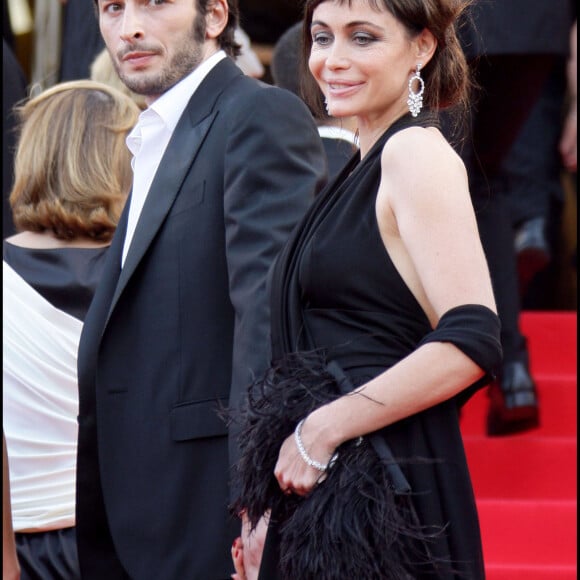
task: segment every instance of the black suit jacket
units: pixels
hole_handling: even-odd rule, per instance
[[[222,407],[236,404],[245,388],[269,363],[269,316],[265,285],[268,269],[291,230],[325,180],[324,152],[311,116],[302,101],[290,93],[245,77],[229,59],[222,60],[210,73],[192,97],[170,141],[145,202],[124,267],[120,268],[128,204],[110,249],[107,266],[84,325],[78,359],[80,397],[77,490],[77,534],[83,579],[108,580],[123,577],[119,562],[132,579],[209,580],[228,577],[232,571],[230,545],[239,531],[239,521],[229,516],[228,470],[235,457],[235,443],[228,454],[227,426],[217,411]]]

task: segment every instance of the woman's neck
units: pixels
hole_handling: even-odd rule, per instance
[[[399,119],[409,112],[405,103],[395,106],[377,115],[361,116],[357,117],[358,124],[361,158],[365,156],[376,142],[385,132],[385,131]]]

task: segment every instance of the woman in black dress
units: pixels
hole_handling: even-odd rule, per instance
[[[487,382],[501,358],[499,327],[489,273],[478,234],[464,165],[437,128],[437,111],[467,103],[468,69],[453,28],[463,3],[445,0],[309,0],[305,6],[304,38],[309,67],[328,110],[335,117],[352,116],[357,118],[360,152],[318,198],[280,256],[271,277],[273,365],[265,378],[252,387],[242,426],[241,495],[237,506],[248,522],[247,532],[235,548],[240,576],[255,577],[249,560],[255,558],[268,514],[269,523],[259,579],[314,579],[485,578],[477,513],[459,427],[459,408],[476,388]]]

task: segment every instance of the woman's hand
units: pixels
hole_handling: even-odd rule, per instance
[[[301,455],[297,445],[296,433],[292,433],[282,444],[274,473],[282,491],[287,494],[294,493],[301,496],[305,496],[318,484],[326,478],[326,472],[309,465]],[[326,442],[321,430],[317,425],[317,419],[313,412],[303,423],[299,432],[299,438],[308,457],[323,465],[328,465],[334,453],[336,445],[332,442]]]

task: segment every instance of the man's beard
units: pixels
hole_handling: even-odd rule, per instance
[[[158,73],[148,73],[124,74],[116,62],[115,66],[118,74],[123,83],[132,91],[138,94],[146,96],[154,96],[161,95],[194,70],[203,61],[203,44],[204,36],[200,34],[199,23],[195,22],[190,32],[178,52],[174,54],[169,63]]]

